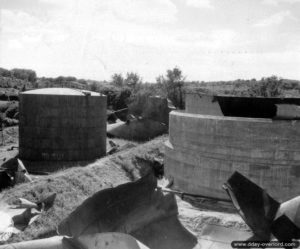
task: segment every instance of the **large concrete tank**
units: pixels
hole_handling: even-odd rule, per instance
[[[106,154],[106,96],[93,92],[64,88],[45,88],[20,93],[19,151],[21,159],[32,161],[83,161],[98,158]]]
[[[166,144],[165,161],[165,170],[166,176],[173,179],[175,187],[186,192],[220,198],[228,198],[222,186],[234,171],[238,171],[265,189],[275,198],[282,201],[287,200],[300,194],[300,120],[278,120],[267,118],[251,118],[223,116],[220,106],[216,104],[215,98],[205,96],[201,97],[189,94],[187,100],[189,112],[171,111],[169,125],[169,140]],[[203,104],[197,107],[192,104]],[[208,115],[211,111],[212,115]]]

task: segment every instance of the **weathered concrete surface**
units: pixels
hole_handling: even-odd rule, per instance
[[[190,113],[207,115],[224,116],[221,109],[219,104],[216,99],[212,96],[195,93],[186,93],[185,104],[185,109],[187,113]]]
[[[170,141],[166,143],[165,160],[165,173],[168,177],[173,178],[176,187],[187,192],[222,198],[229,198],[222,189],[222,185],[234,171],[238,171],[268,191],[272,197],[280,201],[284,201],[296,196],[300,195],[300,121],[286,121],[280,120],[245,118],[225,117],[184,113],[173,110],[170,114],[169,131]]]
[[[168,125],[169,119],[169,113],[170,111],[175,109],[175,108],[172,104],[167,98],[163,98],[159,96],[151,96],[147,98],[147,101],[145,105],[145,109],[142,114],[142,117],[148,119],[166,124],[167,125]]]
[[[86,94],[80,91],[72,89],[65,89],[53,88],[51,89],[41,89],[25,92],[20,94],[20,109],[19,144],[20,158],[32,161],[80,161],[94,159],[102,156],[106,154],[106,97],[97,93],[90,93]]]

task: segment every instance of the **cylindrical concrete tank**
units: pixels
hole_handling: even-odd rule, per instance
[[[283,201],[296,196],[300,194],[300,121],[275,121],[268,119],[222,117],[205,115],[181,113],[175,111],[170,113],[170,122],[169,131],[170,141],[166,144],[165,163],[165,171],[167,176],[173,178],[176,187],[187,192],[222,198],[228,198],[222,186],[234,171],[238,171],[251,179],[269,192],[275,198]]]
[[[47,88],[45,89],[40,89],[24,92],[20,94],[19,129],[19,154],[21,159],[32,161],[81,161],[94,159],[106,155],[106,96],[93,92],[64,88]]]
[[[268,191],[272,196],[278,200],[284,201],[296,196],[300,195],[300,120],[276,120],[261,118],[228,117],[217,115],[218,109],[213,109],[215,115],[205,115],[175,111],[170,113],[169,128],[169,140],[166,144],[165,159],[165,173],[167,177],[173,179],[175,188],[190,193],[229,199],[222,186],[234,171],[238,171]],[[189,110],[193,109],[197,108],[190,105]]]

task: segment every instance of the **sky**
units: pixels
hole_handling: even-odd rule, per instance
[[[114,73],[137,72],[145,81],[155,82],[156,77],[177,66],[182,70],[187,80],[209,81],[259,78],[274,75],[290,79],[300,79],[300,0],[0,0],[0,66],[8,69],[17,68],[26,68],[35,70],[38,76],[55,77],[62,75],[95,80],[109,80]]]

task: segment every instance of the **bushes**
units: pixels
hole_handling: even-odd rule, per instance
[[[10,103],[6,111],[5,110],[5,115],[7,118],[14,119],[16,118],[19,111],[19,106],[18,102],[14,101]]]
[[[249,95],[251,96],[270,97],[277,97],[282,96],[283,84],[282,79],[280,79],[275,76],[273,76],[266,78],[262,78],[261,81],[255,82],[252,86],[251,84],[249,90]]]
[[[184,103],[184,97],[185,91],[184,87],[185,83],[185,78],[183,75],[181,70],[177,67],[175,67],[175,68],[171,70],[167,70],[167,73],[165,77],[164,76],[160,76],[156,78],[157,84],[161,85],[168,98],[171,100],[175,107],[179,108],[180,109],[184,109],[185,104]]]
[[[34,83],[36,80],[37,79],[36,72],[32,70],[28,69],[21,69],[15,68],[10,71],[11,73],[11,77],[22,80],[28,81]]]
[[[19,114],[18,102],[14,101],[10,102],[5,101],[1,101],[0,106],[0,123],[3,123],[5,127],[6,126],[13,126],[18,124],[18,112]]]

